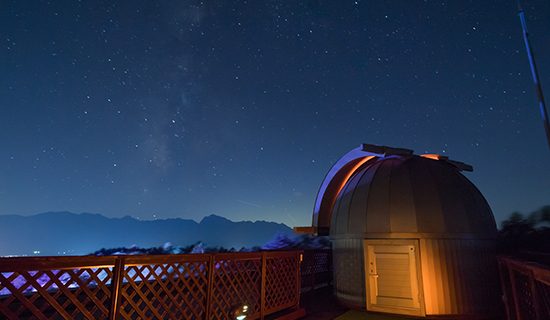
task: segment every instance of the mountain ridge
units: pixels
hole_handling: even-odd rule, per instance
[[[236,248],[258,246],[262,245],[274,238],[278,234],[292,234],[292,229],[281,223],[261,221],[232,221],[224,217],[212,214],[203,218],[198,222],[190,219],[176,218],[148,220],[140,220],[130,216],[118,217],[111,218],[97,213],[74,213],[66,211],[50,211],[29,215],[0,215],[0,225],[3,231],[0,235],[0,256],[13,255],[32,255],[35,251],[42,255],[61,255],[65,254],[78,255],[87,254],[103,248],[139,246],[137,247],[156,247],[168,242],[182,246],[189,245],[200,241],[210,246],[219,246],[227,248]]]

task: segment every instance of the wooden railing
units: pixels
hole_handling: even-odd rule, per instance
[[[332,253],[330,249],[319,249],[315,250],[304,250],[303,255],[303,260],[301,266],[301,288],[303,292],[311,290],[330,285],[332,282],[333,271],[332,266]]]
[[[550,269],[542,265],[507,257],[499,257],[499,266],[502,289],[504,294],[503,298],[505,303],[507,316],[509,320],[545,320],[550,319]]]
[[[0,258],[0,319],[193,319],[226,320],[235,318],[230,314],[238,306],[247,305],[249,310],[247,319],[262,319],[266,316],[284,310],[294,310],[299,308],[300,292],[300,265],[301,251],[212,254],[115,256],[103,257],[88,256],[70,257],[38,257]]]

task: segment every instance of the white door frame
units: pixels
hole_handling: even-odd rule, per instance
[[[425,316],[425,308],[422,284],[420,257],[420,247],[418,239],[364,239],[364,246],[365,285],[366,303],[367,310],[371,311],[400,314],[419,316]],[[374,256],[374,245],[395,246],[413,246],[409,248],[412,259],[410,259],[411,281],[411,287],[414,302],[419,308],[401,307],[397,306],[381,305],[376,303],[377,291],[376,283],[374,281],[377,276],[376,271],[376,261],[369,258]],[[418,299],[414,299],[415,295]]]

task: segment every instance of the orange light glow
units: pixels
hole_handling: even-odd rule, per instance
[[[444,160],[448,159],[448,157],[439,155],[440,154],[422,154],[421,157],[426,158],[428,158],[434,160]]]
[[[347,182],[351,177],[363,164],[372,159],[376,157],[374,156],[367,156],[359,161],[352,169],[347,172],[345,177],[340,181],[342,181],[335,195],[332,205],[334,205],[334,203]]]

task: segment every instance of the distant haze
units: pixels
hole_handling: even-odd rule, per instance
[[[60,212],[49,212],[30,216],[10,215],[0,215],[0,225],[2,229],[0,236],[0,256],[11,255],[61,255],[65,254],[74,255],[88,254],[102,248],[129,247],[134,245],[140,247],[157,247],[169,242],[174,245],[185,246],[201,241],[208,246],[221,246],[229,249],[262,245],[272,239],[278,234],[291,234],[292,230],[287,225],[271,222],[260,221],[252,222],[248,221],[234,222],[222,217],[214,215],[205,217],[198,223],[192,220],[178,219],[167,219],[142,221],[131,217],[115,218],[108,218],[100,214]]]

